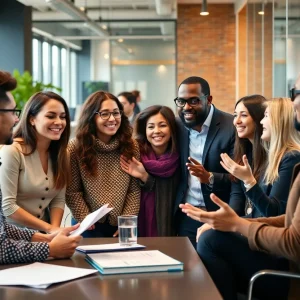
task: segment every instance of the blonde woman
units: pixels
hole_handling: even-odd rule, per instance
[[[230,173],[235,177],[240,180],[241,187],[245,195],[236,195],[230,199],[230,206],[234,208],[237,212],[243,210],[247,217],[265,217],[281,215],[285,213],[288,196],[291,183],[293,167],[300,162],[300,135],[294,127],[294,112],[292,102],[287,98],[276,98],[271,100],[267,101],[267,107],[264,114],[264,118],[260,122],[263,128],[261,138],[263,144],[267,152],[268,156],[265,164],[264,171],[257,181],[253,175],[251,167],[245,154],[242,158],[242,165],[237,164],[226,154],[221,154],[221,165]],[[235,209],[240,206],[239,210]]]

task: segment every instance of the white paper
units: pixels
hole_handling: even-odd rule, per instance
[[[99,251],[110,250],[115,251],[124,249],[137,248],[145,248],[145,245],[135,244],[131,246],[122,246],[118,243],[113,243],[111,244],[106,244],[94,245],[78,246],[76,249],[84,251],[92,251],[90,250]]]
[[[51,285],[51,284],[68,281],[74,279],[86,276],[97,272],[97,270],[84,269],[80,268],[67,267],[41,263],[34,263],[32,264],[8,269],[0,271],[0,285],[23,285],[36,288],[44,289]]]
[[[70,236],[76,236],[80,235],[90,227],[112,210],[114,208],[108,208],[109,203],[102,206],[102,207],[86,216],[84,220],[83,220],[78,228],[72,232],[71,232]]]
[[[112,252],[104,253],[88,254],[88,256],[94,260],[97,264],[103,268],[112,268],[135,267],[157,266],[174,265],[178,265],[182,263],[163,253],[157,250],[152,250],[148,251],[144,251],[124,252]]]

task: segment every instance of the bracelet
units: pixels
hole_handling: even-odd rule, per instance
[[[251,183],[247,184],[244,183],[244,188],[245,186],[246,191],[250,190],[257,182],[255,178]]]

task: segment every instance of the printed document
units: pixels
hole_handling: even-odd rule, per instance
[[[90,227],[96,223],[97,221],[103,217],[113,209],[114,208],[108,208],[108,205],[110,204],[105,204],[100,208],[92,213],[91,213],[85,217],[85,218],[81,223],[79,227],[70,234],[70,236],[76,236],[80,235]]]

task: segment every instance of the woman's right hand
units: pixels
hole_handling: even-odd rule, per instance
[[[121,167],[123,171],[130,175],[143,181],[144,182],[146,182],[148,177],[148,174],[145,169],[142,163],[137,160],[133,157],[133,158],[129,160],[125,158],[125,157],[121,155],[120,162]]]

